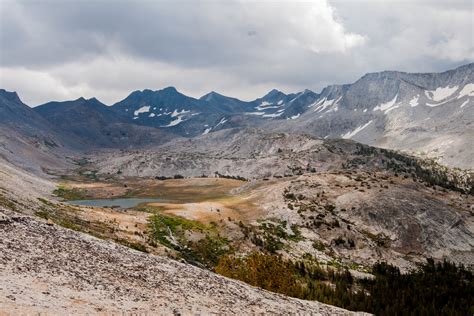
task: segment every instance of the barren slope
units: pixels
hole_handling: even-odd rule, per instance
[[[23,217],[1,208],[0,223],[0,277],[2,281],[0,289],[0,310],[13,314],[26,313],[43,313],[56,314],[73,313],[86,314],[127,312],[161,314],[193,314],[197,313],[254,314],[262,313],[275,314],[301,314],[342,315],[351,313],[341,309],[316,302],[298,300],[267,292],[167,258],[145,254],[113,243],[100,240],[53,225],[44,224],[30,217]]]

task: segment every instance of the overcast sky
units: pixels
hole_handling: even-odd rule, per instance
[[[0,0],[0,87],[18,92],[23,101],[32,106],[52,100],[65,100],[93,96],[108,104],[121,100],[134,90],[151,89],[156,90],[172,85],[185,94],[198,97],[212,90],[246,100],[261,96],[273,88],[288,92],[296,92],[308,88],[318,92],[328,84],[353,82],[365,73],[386,70],[397,70],[413,72],[433,72],[446,70],[474,60],[473,0],[407,0],[403,1],[377,0],[247,1],[224,0],[220,1],[122,1],[88,0],[81,1],[53,0],[38,1]]]

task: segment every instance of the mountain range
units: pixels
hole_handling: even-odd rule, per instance
[[[441,73],[410,73],[391,71],[367,74],[352,84],[332,85],[325,88],[319,93],[307,90],[297,93],[287,94],[274,89],[262,97],[249,102],[211,92],[198,99],[184,95],[171,86],[155,92],[151,90],[134,91],[123,100],[110,106],[105,105],[95,98],[61,102],[50,102],[31,108],[23,104],[16,93],[0,90],[0,103],[3,127],[15,125],[23,134],[43,140],[43,144],[56,144],[61,147],[84,150],[102,148],[135,148],[159,145],[176,138],[199,137],[222,129],[258,127],[270,131],[278,131],[304,133],[321,138],[345,138],[380,147],[407,151],[423,157],[433,158],[448,166],[469,169],[474,168],[472,140],[474,136],[474,111],[472,106],[474,95],[474,63]]]

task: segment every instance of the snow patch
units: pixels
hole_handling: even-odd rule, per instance
[[[417,96],[413,97],[409,102],[410,106],[412,107],[416,107],[419,103],[418,104],[419,96],[418,94]]]
[[[375,107],[374,107],[373,111],[378,111],[376,110],[384,111],[386,114],[388,109],[388,112],[392,106],[393,107],[395,105],[398,95],[398,93],[393,99],[385,103],[383,103]]]
[[[281,116],[284,113],[282,112],[278,113],[268,114],[265,114],[261,117],[269,118],[273,118]]]
[[[288,102],[291,103],[300,97],[302,93],[301,92],[297,94],[293,99]]]
[[[435,90],[427,90],[425,91],[425,95],[432,100],[436,102],[438,102],[447,98],[452,95],[455,91],[457,91],[459,87],[457,86],[451,87],[448,86],[444,87],[440,87]]]
[[[334,106],[325,113],[336,112],[338,111],[338,106],[336,106],[338,105]]]
[[[345,139],[349,139],[351,138],[367,127],[367,126],[371,124],[373,120],[370,120],[369,122],[362,126],[357,127],[354,131],[345,133],[340,136]]]
[[[273,105],[273,103],[268,103],[270,102],[263,101],[261,104],[254,108],[259,111],[263,111],[268,109],[281,108],[282,104],[282,102],[281,101],[276,104],[278,105]]]
[[[317,106],[314,110],[316,112],[321,112],[325,110],[328,107],[334,104],[335,101],[337,102],[339,99],[337,101],[335,99],[329,100],[328,101],[325,97],[322,101],[322,103]]]
[[[179,124],[184,121],[184,120],[182,116],[178,116],[177,118],[172,121],[168,124],[164,126],[161,127],[170,127],[175,126]]]
[[[384,112],[386,114],[395,109],[400,107],[400,104],[397,104],[392,107],[388,109]]]
[[[214,128],[216,128],[221,125],[223,125],[228,121],[224,116],[220,121]]]
[[[281,101],[278,101],[277,105],[282,105],[284,101],[283,100],[279,100]]]
[[[246,115],[256,115],[260,116],[266,114],[263,112],[245,112]]]
[[[434,104],[430,103],[426,103],[425,105],[431,107],[436,107],[447,103],[453,101],[453,99],[450,99],[446,100],[442,102]]]
[[[142,113],[146,113],[150,111],[150,106],[144,106],[138,109],[139,110],[134,111],[134,116],[137,116]]]
[[[155,117],[155,113],[152,113],[148,116],[151,117]]]
[[[326,100],[326,97],[322,98],[324,99],[318,100],[308,106],[309,108],[320,105],[322,103]]]
[[[461,105],[460,108],[462,108],[469,103],[469,100],[464,101]]]
[[[205,135],[209,133],[212,129],[213,128],[206,128],[204,132],[203,131],[202,135]]]
[[[184,110],[179,111],[176,109],[172,112],[164,112],[163,115],[169,115],[173,118],[175,118],[168,124],[160,127],[170,127],[175,126],[186,120],[184,117],[185,117],[184,113],[185,114],[190,112],[190,110]],[[200,113],[194,113],[190,116],[198,115]]]
[[[465,96],[474,97],[474,83],[469,83],[464,86],[459,93],[458,99]]]
[[[269,107],[273,104],[266,101],[262,101],[261,104],[254,108],[257,109],[259,111],[260,111],[264,110],[268,108],[272,108],[273,107]]]
[[[172,117],[175,117],[181,114],[184,114],[190,112],[188,109],[187,111],[185,110],[184,109],[179,112],[176,108],[171,114]]]
[[[258,110],[262,110],[273,109],[280,108],[280,106],[267,106],[269,107],[262,108],[258,108]]]
[[[292,116],[286,119],[291,119],[292,120],[296,119],[300,117],[301,113],[299,113],[297,114]]]

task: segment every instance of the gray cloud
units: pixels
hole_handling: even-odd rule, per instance
[[[53,99],[60,100],[96,96],[108,103],[116,102],[133,90],[146,88],[157,89],[170,85],[196,97],[213,90],[245,99],[252,99],[273,88],[292,91],[308,88],[318,91],[327,84],[351,82],[366,72],[390,69],[409,71],[439,71],[474,60],[472,9],[471,1],[425,1],[325,0],[276,2],[266,1],[113,1],[18,1],[0,0],[0,85],[7,89],[16,90],[27,103],[36,104]]]

